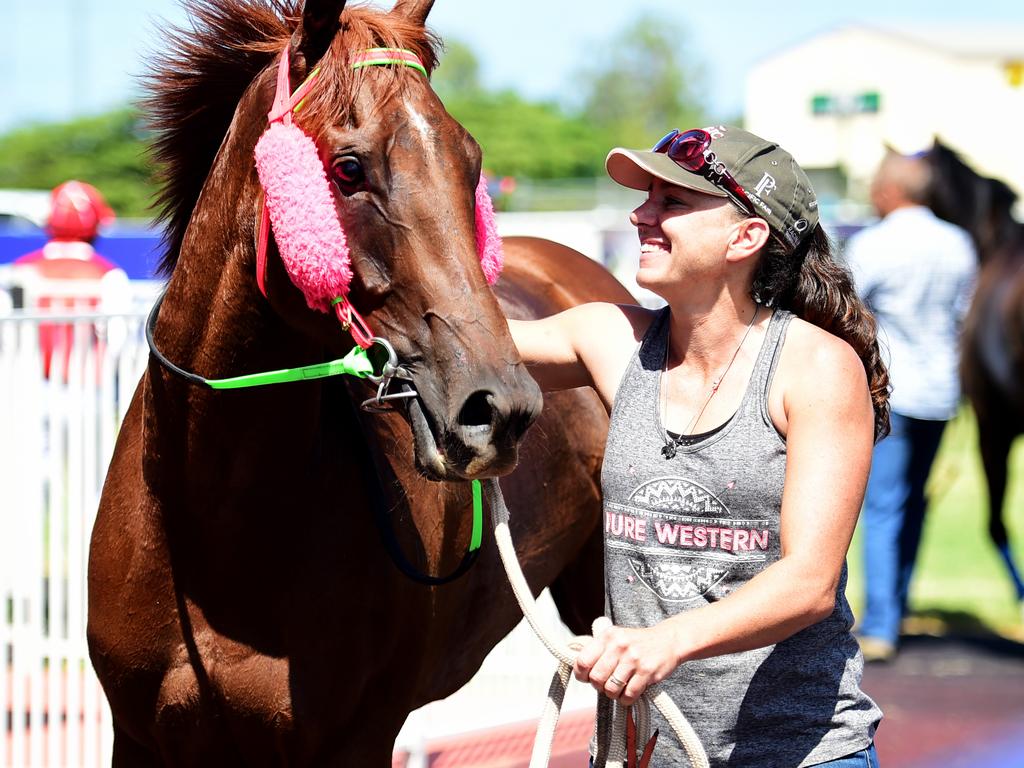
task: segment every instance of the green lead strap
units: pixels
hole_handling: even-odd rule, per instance
[[[236,389],[273,384],[316,379],[340,375],[350,375],[359,378],[366,378],[374,373],[373,365],[365,350],[357,346],[342,358],[323,363],[222,379],[211,379],[206,382],[212,389]]]
[[[474,551],[480,548],[482,541],[482,520],[483,516],[482,503],[482,488],[479,480],[471,480],[473,503],[473,524],[471,541],[469,547],[469,551]]]

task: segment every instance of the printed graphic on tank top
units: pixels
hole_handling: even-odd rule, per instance
[[[676,455],[667,461],[663,451],[667,436],[661,420],[659,395],[666,347],[667,312],[657,318],[639,355],[635,357],[617,395],[609,449],[620,445],[618,424],[628,424],[628,441],[635,443],[623,452],[613,450],[604,463],[604,483],[617,491],[606,495],[604,522],[607,560],[610,573],[623,570],[628,592],[646,588],[662,604],[665,617],[676,612],[673,606],[692,607],[727,592],[735,578],[744,581],[778,557],[778,505],[761,503],[781,493],[781,485],[774,487],[762,459],[784,466],[785,446],[773,429],[767,445],[749,445],[736,455],[733,443],[753,438],[750,421],[760,418],[755,388],[767,378],[767,368],[773,364],[771,344],[778,341],[784,322],[771,321],[761,349],[741,406],[730,420],[705,434],[704,439],[676,442]],[[620,584],[610,585],[612,596],[623,591]],[[705,453],[724,441],[709,459]]]

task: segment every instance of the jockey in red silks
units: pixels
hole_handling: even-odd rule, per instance
[[[116,310],[125,308],[130,288],[126,273],[96,252],[92,244],[101,228],[114,220],[114,214],[97,189],[86,183],[73,180],[57,186],[51,193],[51,211],[46,225],[50,238],[43,248],[20,257],[14,262],[16,283],[23,287],[26,309],[51,311],[58,314],[97,309]],[[45,375],[49,378],[53,351],[59,345],[63,346],[66,366],[74,334],[73,326],[66,324],[43,324],[40,328],[40,342]]]

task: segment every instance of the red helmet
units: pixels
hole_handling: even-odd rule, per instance
[[[73,240],[91,240],[96,237],[99,227],[108,224],[114,220],[114,214],[97,189],[87,183],[71,180],[56,187],[51,194],[51,212],[48,219],[48,226],[51,236],[56,239]]]

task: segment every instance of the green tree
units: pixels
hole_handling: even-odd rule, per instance
[[[127,107],[101,115],[77,119],[66,123],[34,125],[16,130],[0,137],[0,187],[48,189],[70,179],[77,179],[94,185],[100,190],[118,216],[139,217],[151,215],[148,207],[155,188],[152,179],[152,167],[148,158],[137,112]]]
[[[477,56],[469,46],[456,39],[446,43],[438,66],[432,75],[431,82],[435,91],[443,101],[470,99],[482,93],[483,89],[480,79],[480,65]]]
[[[583,91],[582,112],[594,128],[604,132],[611,143],[628,146],[648,146],[673,128],[695,127],[703,122],[705,111],[696,86],[701,80],[700,67],[685,57],[686,35],[682,29],[659,16],[644,15],[600,48],[609,54],[583,72],[581,80],[587,84]]]
[[[558,105],[550,103],[531,103],[509,90],[494,94],[481,94],[473,98],[449,100],[446,105],[450,113],[465,126],[482,147],[484,169],[491,174],[502,176],[508,175],[537,179],[591,177],[600,172],[607,147],[605,142],[595,137],[582,119],[566,115]]]
[[[595,135],[579,114],[572,114],[556,103],[528,101],[511,90],[488,92],[481,83],[479,61],[472,49],[459,41],[449,41],[432,82],[450,114],[471,133],[484,150],[484,170],[493,175],[537,179],[592,177],[602,172],[604,154],[607,150],[607,141]]]

